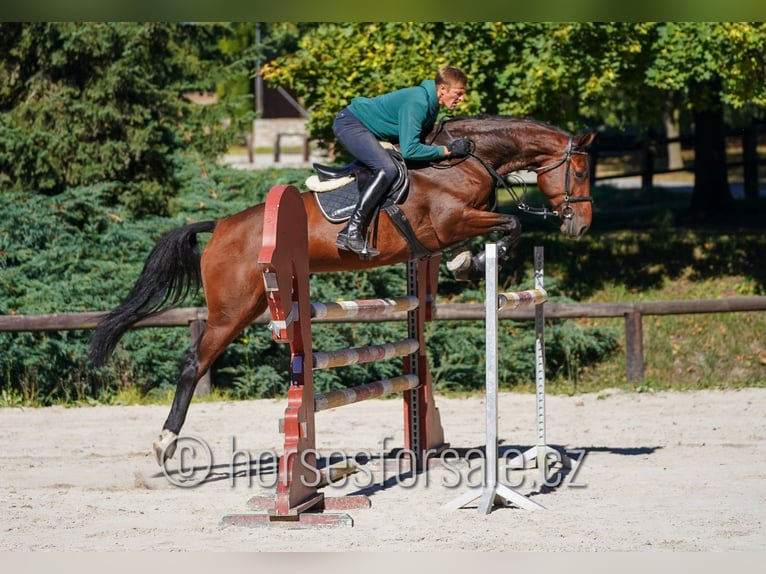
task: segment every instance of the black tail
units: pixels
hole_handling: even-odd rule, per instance
[[[162,309],[176,304],[191,291],[198,289],[201,284],[200,261],[200,249],[195,235],[202,232],[212,232],[216,225],[216,221],[207,221],[188,225],[172,230],[161,237],[151,252],[137,281],[126,298],[100,322],[90,339],[89,357],[93,365],[97,367],[104,365],[124,333],[136,322]]]

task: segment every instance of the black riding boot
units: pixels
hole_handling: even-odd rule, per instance
[[[368,247],[365,252],[365,231],[376,209],[383,198],[388,188],[388,183],[385,179],[382,171],[378,171],[361,194],[354,211],[345,227],[339,232],[336,242],[338,248],[349,250],[366,257],[372,257],[378,255],[379,251]]]

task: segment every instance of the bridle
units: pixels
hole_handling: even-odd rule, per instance
[[[549,210],[545,207],[541,208],[532,208],[526,204],[523,194],[520,200],[516,194],[509,190],[520,208],[524,211],[541,215],[545,217],[549,214],[558,216],[562,219],[572,219],[574,212],[571,203],[586,202],[593,202],[592,197],[571,197],[570,192],[571,155],[587,155],[587,152],[573,149],[573,136],[570,135],[564,156],[559,160],[550,164],[527,170],[538,174],[554,170],[563,164],[566,166],[565,173],[565,189],[564,198],[559,203],[555,205],[553,210]],[[576,176],[582,177],[581,173],[577,171]]]
[[[527,170],[539,175],[556,169],[565,164],[565,191],[563,199],[551,209],[546,206],[540,207],[531,206],[527,203],[526,194],[526,183],[519,175],[512,173],[502,176],[490,165],[483,159],[473,152],[469,152],[468,156],[454,163],[443,165],[432,164],[433,167],[445,168],[457,165],[469,157],[473,158],[480,162],[501,187],[507,191],[520,210],[530,214],[544,217],[555,216],[565,220],[572,219],[574,215],[574,211],[570,204],[582,202],[593,202],[592,197],[574,197],[570,196],[571,186],[570,182],[571,166],[571,156],[576,155],[588,155],[586,151],[573,149],[574,137],[570,135],[564,155],[558,160],[546,165],[535,168],[524,166],[515,171]],[[508,179],[511,179],[522,188],[521,194],[513,187],[513,183],[509,184]],[[575,172],[578,177],[582,176],[582,172]]]

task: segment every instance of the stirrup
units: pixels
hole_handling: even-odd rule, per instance
[[[380,251],[370,246],[366,239],[364,246],[361,252],[358,253],[361,259],[368,260],[379,255]]]
[[[349,241],[349,235],[342,230],[338,235],[336,239],[336,246],[340,249],[351,251],[359,255],[361,259],[368,260],[380,254],[379,250],[373,248],[369,245],[368,236],[365,235],[362,248],[357,250],[353,248]]]

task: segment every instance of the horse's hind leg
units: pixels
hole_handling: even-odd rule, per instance
[[[185,419],[197,382],[205,371],[200,371],[199,346],[205,331],[189,347],[181,360],[174,398],[169,415],[164,425],[158,441],[153,443],[153,450],[157,463],[161,465],[169,458],[173,457],[176,447],[176,440]]]
[[[185,421],[197,382],[242,330],[251,323],[265,310],[267,305],[263,292],[262,284],[253,286],[253,296],[240,304],[235,306],[230,305],[224,310],[208,301],[209,314],[207,325],[198,340],[190,345],[181,361],[175,394],[171,408],[158,440],[152,445],[157,462],[161,465],[174,455],[178,435]]]
[[[225,220],[210,240],[202,256],[201,271],[208,311],[207,324],[198,340],[192,343],[182,359],[174,399],[159,439],[152,447],[159,465],[173,456],[178,435],[185,421],[197,382],[244,328],[252,323],[267,307],[261,267],[256,262],[250,250],[257,251],[259,246],[249,241],[247,237],[238,237]]]

